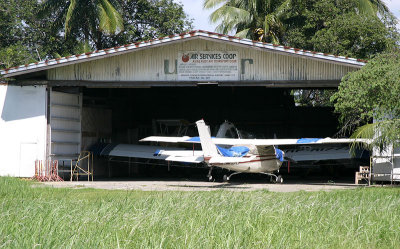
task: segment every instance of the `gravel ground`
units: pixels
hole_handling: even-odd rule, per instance
[[[324,191],[355,188],[359,186],[347,182],[345,183],[321,182],[316,181],[308,182],[291,182],[280,184],[262,183],[258,182],[254,183],[234,182],[227,183],[198,181],[188,181],[172,180],[168,181],[162,180],[130,180],[126,181],[101,181],[87,182],[88,181],[71,182],[67,181],[63,182],[47,182],[42,184],[55,187],[80,188],[90,188],[116,190],[132,190],[155,191],[210,191],[217,190],[242,191],[263,190],[267,190],[275,192],[315,191],[325,190]]]

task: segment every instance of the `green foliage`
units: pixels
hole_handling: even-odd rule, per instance
[[[156,192],[53,188],[17,179],[2,177],[0,181],[0,246],[6,248],[139,248],[396,248],[400,242],[400,230],[398,223],[400,216],[400,190],[396,188],[362,188],[350,190],[323,192],[274,193],[265,191],[239,192],[234,191]]]
[[[360,58],[367,58],[374,53],[383,51],[394,44],[391,38],[395,25],[395,19],[382,0],[269,0],[265,1],[257,0],[204,0],[204,9],[219,7],[210,16],[210,22],[219,23],[215,31],[223,33],[235,32],[237,36],[257,40],[283,44],[290,46],[330,53],[336,53],[342,55]],[[377,44],[372,43],[377,40]]]
[[[326,52],[346,56],[360,58],[370,58],[377,54],[395,47],[395,41],[391,38],[388,30],[378,17],[358,15],[354,13],[349,13],[340,16],[334,19],[327,28],[317,31],[311,42],[312,42],[316,51]]]
[[[379,53],[393,49],[398,41],[398,34],[396,28],[396,20],[383,3],[379,1],[355,0],[343,0],[339,1],[329,0],[321,0],[317,1],[311,0],[306,1],[302,0],[293,0],[294,9],[288,13],[284,22],[287,27],[284,39],[284,44],[289,46],[302,48],[327,53],[364,59],[368,59]],[[321,105],[327,106],[331,105],[329,99],[333,92],[317,90],[302,90],[295,93],[297,104],[310,106]],[[303,93],[309,93],[306,97]],[[365,14],[360,16],[360,12]],[[314,96],[318,96],[317,100]]]
[[[186,15],[181,4],[177,4],[172,0],[160,0],[156,1],[140,0],[121,0],[120,5],[123,10],[122,15],[124,26],[123,31],[116,36],[103,37],[103,42],[108,46],[112,46],[118,44],[125,44],[135,42],[142,40],[154,39],[154,38],[182,32],[192,29],[192,22]]]
[[[344,77],[339,87],[339,91],[330,99],[335,103],[335,111],[340,113],[340,121],[344,127],[344,131],[353,131],[355,127],[376,121],[375,125],[368,125],[361,128],[353,135],[357,137],[374,138],[374,145],[382,148],[389,143],[399,145],[400,139],[399,126],[400,128],[400,103],[399,99],[400,93],[400,50],[395,50],[390,53],[385,53],[377,56],[371,60],[362,68],[358,71],[350,73]]]
[[[66,41],[60,33],[58,29],[53,29],[51,24],[57,21],[53,15],[46,17],[40,18],[36,15],[39,7],[38,0],[15,1],[17,0],[9,0],[5,1],[0,1],[0,27],[2,32],[0,32],[0,43],[2,58],[0,68],[19,65],[34,61],[52,57],[56,57],[56,54],[66,54],[74,48],[76,41]]]
[[[53,28],[64,32],[66,38],[69,38],[87,41],[91,41],[95,44],[97,48],[101,49],[102,47],[100,34],[115,34],[119,32],[123,29],[122,17],[118,12],[116,8],[117,4],[115,1],[109,0],[46,0],[41,5],[38,13],[39,17],[47,17],[53,15],[57,21],[52,23]]]
[[[147,38],[151,38],[169,35],[182,32],[184,31],[188,31],[192,29],[192,21],[188,19],[183,9],[183,5],[177,4],[172,0],[161,0],[154,3],[145,14],[147,21],[142,22],[141,26],[142,37]],[[139,4],[143,4],[140,1]]]
[[[108,47],[124,44],[141,40],[151,39],[161,35],[183,32],[191,28],[191,21],[189,21],[180,4],[175,3],[171,0],[159,0],[155,1],[139,0],[92,0],[85,4],[86,0],[61,1],[55,0],[48,0],[41,5],[43,6],[38,16],[45,16],[54,15],[57,21],[53,22],[53,28],[65,33],[67,39],[71,39],[90,44],[93,49],[102,49]]]
[[[5,0],[0,2],[0,68],[15,66],[27,63],[36,60],[55,58],[138,41],[152,39],[156,37],[186,31],[192,28],[192,23],[187,17],[183,10],[182,5],[169,0],[156,0],[152,1],[142,0],[93,0],[89,1],[77,0],[48,0],[44,1],[32,0],[19,1],[15,0]]]
[[[357,0],[356,3],[356,7],[358,11],[358,13],[369,15],[384,14],[388,12],[389,12],[389,10],[385,4],[384,1],[380,0]]]
[[[293,11],[288,12],[285,19],[285,24],[287,27],[285,35],[285,44],[290,46],[302,48],[310,50],[314,50],[312,39],[316,32],[329,26],[334,19],[344,13],[349,12],[354,12],[355,8],[354,0],[343,0],[339,1],[329,0],[293,0]]]
[[[343,0],[339,1],[333,0],[294,0],[295,7],[292,11],[287,13],[286,19],[284,21],[286,28],[285,36],[283,41],[285,45],[307,49],[322,52],[364,59],[370,58],[375,54],[383,52],[393,48],[396,42],[398,34],[396,30],[396,20],[383,3],[379,1],[355,0]],[[360,12],[365,14],[360,15]]]
[[[336,91],[332,89],[318,90],[320,89],[301,89],[299,90],[292,90],[291,94],[295,97],[294,98],[296,105],[301,106],[333,106],[330,101],[330,98]]]
[[[2,0],[0,3],[0,49],[14,44],[29,36],[29,23],[33,16],[33,11],[37,6],[37,0],[27,0],[23,1],[13,0]]]
[[[369,139],[373,142],[368,144],[366,143],[352,143],[352,149],[359,147],[367,148],[367,149],[371,150],[375,147],[380,149],[382,151],[388,148],[388,145],[393,145],[397,148],[400,144],[400,133],[399,135],[400,127],[400,119],[387,119],[389,120],[377,121],[373,123],[366,124],[362,126],[357,128],[351,137],[357,139]]]
[[[23,46],[21,42],[19,42],[9,46],[2,48],[0,48],[0,68],[8,68],[16,65],[20,65],[30,63],[35,61],[35,60],[31,55],[25,46]]]
[[[231,31],[236,32],[236,36],[257,40],[271,42],[278,44],[282,37],[284,27],[281,18],[284,13],[290,9],[291,0],[239,0],[204,0],[204,8],[209,9],[214,8],[222,3],[220,7],[211,14],[210,21],[214,23],[221,23],[217,26],[216,31],[225,34]]]

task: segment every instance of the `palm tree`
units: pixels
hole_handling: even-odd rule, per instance
[[[204,0],[204,9],[212,9],[218,7],[210,16],[211,23],[219,23],[215,31],[226,34],[230,32],[236,32],[236,36],[255,40],[266,41],[270,41],[276,44],[281,40],[284,32],[284,25],[282,20],[285,14],[292,10],[292,0]],[[356,12],[363,14],[382,15],[390,11],[382,0],[355,0],[357,5]]]
[[[204,9],[211,9],[223,4],[210,15],[210,21],[214,23],[220,22],[215,31],[225,34],[232,31],[236,32],[236,36],[255,40],[266,41],[270,41],[277,44],[282,36],[283,32],[283,25],[280,18],[290,6],[291,0],[204,0]]]
[[[39,16],[54,15],[56,20],[52,26],[62,29],[66,37],[72,36],[81,37],[86,43],[93,42],[98,50],[102,48],[102,34],[116,34],[123,30],[123,21],[115,6],[118,6],[116,0],[45,0],[42,4],[39,12]]]
[[[376,121],[373,123],[369,123],[357,128],[350,138],[359,139],[369,139],[371,143],[352,143],[351,148],[352,151],[357,148],[361,148],[371,150],[374,148],[378,148],[381,152],[391,146],[394,148],[398,148],[400,145],[400,136],[399,132],[400,126],[400,118],[393,118],[380,121]]]
[[[372,14],[370,15],[384,14],[389,12],[389,10],[386,4],[381,0],[355,0],[357,1],[358,11],[361,14]]]

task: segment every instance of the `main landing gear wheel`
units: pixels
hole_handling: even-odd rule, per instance
[[[208,180],[209,182],[213,181],[213,176],[209,175],[211,176],[208,176]]]
[[[283,179],[281,175],[278,175],[276,179],[276,183],[280,184],[283,183]]]
[[[223,182],[228,182],[230,178],[226,175],[224,175],[223,178]]]
[[[262,172],[259,173],[262,174],[269,176],[269,181],[272,183],[283,183],[283,179],[281,175],[278,175],[278,176],[272,173]]]

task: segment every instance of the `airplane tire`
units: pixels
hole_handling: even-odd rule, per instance
[[[283,183],[283,179],[281,175],[278,175],[277,180],[276,178],[276,183],[280,184]]]
[[[223,182],[228,182],[229,180],[228,176],[226,175],[224,175],[223,178]]]

